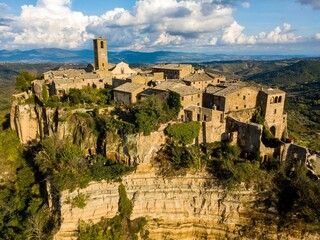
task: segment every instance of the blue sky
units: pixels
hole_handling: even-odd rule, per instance
[[[13,0],[0,0],[0,49],[29,49],[47,47],[53,47],[69,49],[86,49],[91,48],[93,37],[103,36],[108,39],[109,50],[117,51],[125,50],[148,51],[164,50],[177,51],[244,54],[289,54],[320,55],[320,0],[136,0]]]

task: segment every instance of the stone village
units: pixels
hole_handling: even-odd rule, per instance
[[[275,138],[282,139],[287,139],[287,116],[284,110],[285,92],[278,89],[274,89],[264,86],[260,86],[238,80],[229,80],[221,74],[215,74],[206,72],[201,69],[195,70],[191,64],[161,64],[153,66],[150,70],[131,69],[128,64],[121,62],[115,65],[108,63],[107,50],[107,42],[105,38],[98,38],[93,40],[94,50],[94,64],[90,64],[84,69],[61,69],[44,72],[42,80],[36,80],[32,82],[32,91],[41,101],[42,97],[43,86],[46,86],[50,96],[57,95],[61,97],[71,89],[81,89],[86,86],[91,86],[95,88],[113,88],[114,104],[133,104],[146,98],[153,94],[163,99],[167,98],[171,91],[179,94],[182,107],[177,119],[182,122],[191,121],[197,121],[201,123],[201,131],[195,142],[196,144],[227,140],[234,144],[238,144],[242,151],[248,154],[259,153],[261,161],[266,161],[269,156],[279,156],[282,161],[288,158],[296,158],[307,163],[310,159],[314,159],[317,155],[310,152],[306,148],[290,143],[283,143],[277,148],[267,147],[262,143],[263,125],[251,122],[254,113],[259,109],[260,113],[265,119],[265,125]],[[17,105],[13,104],[11,112],[11,127],[17,130],[21,142],[25,144],[36,138],[36,133],[30,134],[23,134],[20,126],[20,133],[14,116],[20,111]],[[18,98],[24,98],[24,94],[14,96]]]

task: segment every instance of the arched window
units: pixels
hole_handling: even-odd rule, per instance
[[[282,96],[279,96],[278,102],[281,103],[282,101]]]
[[[102,42],[104,41],[100,42],[100,47],[103,48],[104,48],[104,42]]]
[[[274,98],[273,96],[270,100],[270,104],[274,103]]]
[[[274,103],[278,103],[278,96],[276,96],[275,99]]]
[[[272,126],[270,129],[270,131],[273,135],[274,137],[276,133],[276,129],[275,126]]]

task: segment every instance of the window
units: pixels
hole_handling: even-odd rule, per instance
[[[198,98],[200,98],[200,94],[198,94]]]
[[[246,105],[244,105],[244,108],[246,108]]]
[[[184,97],[181,98],[183,102],[184,98]]]
[[[278,102],[281,103],[282,101],[282,96],[279,96]]]
[[[246,96],[243,96],[243,100],[247,99],[246,98]]]
[[[274,98],[273,96],[270,100],[270,104],[274,103]]]
[[[274,114],[278,113],[277,112],[277,109],[274,109]]]
[[[100,47],[103,48],[104,48],[104,42],[102,42],[104,41],[100,42]]]
[[[236,109],[238,109],[238,106],[236,106]]]

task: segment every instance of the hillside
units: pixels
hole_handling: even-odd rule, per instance
[[[305,83],[310,82],[320,82],[320,59],[314,60],[301,60],[293,64],[269,71],[267,71],[246,77],[246,80],[250,81],[254,81],[259,83],[263,83],[268,85],[272,85],[281,87],[285,87],[297,84]]]

